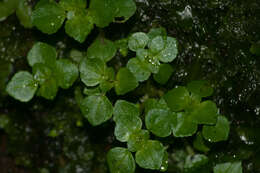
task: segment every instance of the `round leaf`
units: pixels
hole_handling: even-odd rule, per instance
[[[141,32],[137,32],[137,33],[132,34],[130,38],[129,37],[128,45],[129,49],[133,51],[137,51],[138,49],[145,48],[145,47],[147,44],[149,40],[149,38],[145,33]]]
[[[229,126],[229,122],[226,117],[222,116],[218,116],[217,121],[217,122],[214,126],[206,125],[203,126],[202,133],[203,137],[209,141],[210,142],[217,142],[227,140],[228,138],[230,128]]]
[[[163,38],[162,36],[157,36],[151,40],[148,45],[150,51],[155,54],[156,53],[158,53],[163,50],[165,46],[165,42],[166,42]]]
[[[232,162],[226,162],[228,163],[224,163],[218,164],[215,166],[213,171],[215,172],[213,173],[242,173],[242,166],[241,162],[236,162],[230,163]]]
[[[82,9],[86,8],[87,2],[86,0],[60,0],[59,3],[60,6],[64,9],[68,11],[69,11],[82,8]]]
[[[51,34],[52,34],[58,31],[58,30],[62,25],[65,18],[66,17],[65,12],[58,4],[54,2],[49,2],[51,3],[44,3],[40,5],[37,5],[37,8],[33,11],[32,16],[33,23],[38,29],[44,33]]]
[[[132,58],[128,61],[127,66],[127,67],[132,73],[136,78],[137,80],[141,82],[147,80],[149,77],[151,73],[145,62],[140,60],[137,58]]]
[[[189,91],[200,96],[201,97],[207,97],[211,95],[212,95],[213,91],[213,87],[212,89],[211,87],[207,81],[201,80],[196,80],[198,81],[193,81],[189,83],[188,82],[187,88]]]
[[[166,84],[173,72],[173,69],[171,65],[169,64],[162,64],[161,66],[160,64],[159,72],[153,75],[154,80],[160,84]]]
[[[24,71],[20,71],[13,76],[11,80],[7,85],[6,92],[7,90],[7,93],[16,99],[22,102],[27,102],[32,99],[37,89],[38,85],[34,80],[32,75],[28,72]]]
[[[156,170],[160,169],[161,166],[163,161],[164,155],[165,150],[162,144],[158,141],[149,140],[144,144],[143,148],[137,151],[135,156],[137,164],[141,167],[147,169],[151,169]]]
[[[152,39],[158,36],[163,36],[161,37],[166,38],[167,37],[167,33],[165,28],[161,27],[157,28],[153,28],[147,33],[149,34],[147,34],[150,39]]]
[[[146,100],[144,104],[145,104],[145,114],[147,114],[150,110],[155,109],[160,109],[169,110],[168,106],[167,105],[167,104],[163,98],[162,98],[159,100],[154,99],[150,98]]]
[[[27,60],[30,66],[32,67],[34,64],[39,63],[46,64],[44,65],[51,66],[55,66],[56,60],[56,56],[57,56],[55,48],[45,43],[39,42],[35,43],[29,52],[27,56]]]
[[[157,136],[162,137],[166,137],[170,135],[172,131],[173,126],[176,126],[177,120],[177,115],[174,113],[168,110],[162,109],[151,109],[147,114],[145,118],[145,122],[147,129]]]
[[[93,95],[86,97],[82,102],[80,108],[85,118],[87,118],[91,125],[95,126],[99,125],[108,120],[112,117],[113,109],[113,107],[111,103],[107,97],[103,95]]]
[[[198,150],[203,152],[207,152],[211,149],[205,144],[205,142],[201,133],[200,131],[199,133],[197,133],[195,140],[193,142],[193,147]]]
[[[139,109],[137,105],[123,100],[117,100],[114,106],[113,111],[113,120],[116,121],[116,122],[121,120],[125,118],[125,117],[129,117],[127,118],[132,119],[134,117],[139,117],[140,114]]]
[[[102,37],[98,37],[91,45],[88,49],[87,53],[87,57],[90,58],[97,58],[101,59],[106,62],[107,62],[112,59],[115,55],[117,50],[115,45],[114,42],[113,42]]]
[[[167,104],[172,111],[180,111],[184,109],[184,108],[188,106],[190,98],[189,93],[185,87],[177,87],[179,88],[175,88],[167,92],[164,96],[164,98]]]
[[[130,136],[127,142],[127,146],[130,151],[132,152],[136,152],[136,151],[141,149],[146,141],[149,139],[149,135],[150,136],[148,131],[146,130],[140,130],[133,132]]]
[[[41,85],[44,84],[45,81],[51,78],[52,78],[52,76],[53,74],[51,69],[47,66],[41,63],[37,63],[35,64],[34,64],[32,69],[34,77],[34,78],[38,83],[39,84]]]
[[[120,22],[123,22],[127,20],[135,13],[136,9],[136,5],[134,1],[132,0],[116,0],[115,6],[116,4],[116,9],[118,9],[118,10],[115,17],[123,17],[123,20],[120,20]]]
[[[110,172],[113,173],[134,173],[135,171],[135,161],[131,153],[126,148],[116,147],[109,150],[109,152],[107,154],[107,160]]]
[[[167,37],[166,43],[166,47],[165,45],[164,48],[161,52],[156,55],[156,59],[158,59],[163,62],[167,63],[168,62],[172,62],[177,56],[178,51],[177,46],[177,41],[176,39],[171,37]]]
[[[37,95],[44,97],[46,99],[53,100],[56,96],[58,89],[58,84],[55,78],[51,77],[47,79],[44,81],[45,82],[41,84],[39,89]]]
[[[138,82],[133,74],[126,68],[121,68],[118,72],[116,78],[115,90],[117,94],[118,95],[122,95],[128,92],[133,90],[138,86]]]
[[[32,10],[31,6],[29,6],[28,2],[25,0],[20,0],[16,10],[16,14],[20,22],[23,26],[27,28],[31,28],[32,26]]]

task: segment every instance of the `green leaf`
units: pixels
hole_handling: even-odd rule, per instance
[[[79,68],[80,72],[80,76],[83,83],[87,86],[95,86],[97,85],[105,79],[105,72],[106,66],[105,62],[104,62],[100,59],[96,58],[94,59],[84,58],[81,62]]]
[[[177,113],[177,125],[172,129],[173,131],[174,136],[179,137],[183,137],[192,136],[195,132],[196,134],[197,128],[197,124],[192,121],[191,116],[190,116],[186,113],[182,112],[178,112],[180,113]]]
[[[130,38],[129,37],[128,45],[129,49],[133,51],[137,51],[139,49],[146,48],[144,47],[148,44],[149,38],[146,33],[141,32],[137,32],[133,34],[132,34]]]
[[[171,65],[169,64],[162,64],[161,66],[160,64],[159,72],[153,75],[154,80],[160,84],[162,84],[162,85],[167,83],[167,82],[171,76],[174,70],[173,69]]]
[[[33,97],[37,89],[38,85],[34,80],[32,75],[28,72],[24,71],[21,71],[15,74],[7,85],[6,89],[7,93],[16,99],[22,102],[26,102],[30,101]]]
[[[64,10],[71,11],[77,9],[85,9],[87,4],[87,1],[85,0],[60,0],[59,3],[59,4]]]
[[[81,61],[84,57],[84,53],[78,50],[74,49],[73,48],[70,52],[69,58],[70,57],[74,62],[78,63],[77,64],[81,62]]]
[[[92,17],[89,15],[88,14],[86,10],[78,10],[74,11],[69,11],[67,15],[68,20],[66,22],[65,26],[65,30],[68,35],[72,37],[79,42],[82,43],[86,40],[86,38],[94,27],[93,20],[92,22]]]
[[[138,86],[138,82],[133,74],[126,68],[120,68],[120,69],[117,74],[116,79],[115,90],[117,94],[118,95],[122,95],[133,90]]]
[[[118,10],[115,17],[119,17],[118,18],[122,17],[123,19],[120,20],[120,22],[124,22],[126,21],[135,13],[136,9],[136,5],[134,1],[132,0],[116,0],[116,9]]]
[[[135,166],[135,161],[131,153],[126,148],[116,147],[109,150],[109,152],[107,154],[107,160],[110,172],[113,173],[134,173],[136,165]]]
[[[144,61],[148,58],[148,50],[143,48],[139,48],[138,50],[137,48],[136,55],[136,56],[139,60]]]
[[[212,95],[213,91],[213,89],[207,81],[203,80],[195,80],[197,81],[193,81],[189,83],[188,82],[187,88],[189,91],[201,97],[207,97],[211,95]]]
[[[165,150],[163,159],[162,164],[160,168],[160,172],[166,172],[168,168],[168,152]]]
[[[188,171],[192,172],[190,171],[198,169],[200,168],[206,164],[207,164],[209,160],[208,157],[202,154],[198,154],[194,155],[189,155],[187,156],[185,161],[184,168],[188,173]]]
[[[6,19],[6,17],[7,17],[13,13],[14,13],[15,10],[19,1],[17,0],[4,0],[0,1],[0,21],[2,21]]]
[[[127,67],[132,73],[136,78],[137,80],[141,82],[147,80],[149,77],[151,73],[147,65],[144,61],[142,61],[137,58],[132,58],[128,61],[127,66]]]
[[[53,100],[55,98],[58,91],[58,84],[55,78],[53,77],[46,79],[43,84],[41,84],[39,89],[37,93],[37,95],[44,97],[46,99]]]
[[[148,140],[150,136],[148,131],[146,130],[138,130],[134,132],[129,136],[128,142],[127,140],[127,145],[128,149],[132,152],[135,152],[141,149],[146,141]]]
[[[84,87],[83,93],[86,95],[92,95],[101,94],[100,88],[98,85],[97,87],[85,88]]]
[[[56,66],[57,74],[57,78],[59,86],[64,89],[68,89],[74,83],[78,77],[78,70],[77,66],[70,61],[66,59],[60,59],[59,61],[58,59]]]
[[[167,37],[166,44],[164,47],[164,49],[156,55],[156,59],[158,59],[163,62],[166,63],[171,62],[177,57],[178,51],[177,45],[177,41],[176,39],[171,37]]]
[[[167,104],[172,111],[180,111],[184,109],[188,106],[190,99],[189,93],[185,87],[180,86],[180,87],[175,88],[167,92],[164,96],[164,98]]]
[[[242,163],[240,162],[236,162],[230,163],[232,162],[229,162],[225,163],[217,164],[214,168],[214,173],[242,173]]]
[[[211,149],[205,144],[205,142],[201,133],[199,133],[201,132],[197,133],[195,140],[193,142],[193,147],[198,150],[203,152],[207,152]]]
[[[48,2],[50,3],[44,3],[36,6],[38,7],[33,11],[32,16],[33,23],[38,29],[44,33],[48,34],[52,34],[58,31],[58,30],[62,25],[65,18],[66,17],[65,12],[57,3],[53,2]],[[39,4],[41,2],[40,0]]]
[[[35,43],[29,52],[27,56],[27,60],[29,64],[31,67],[35,64],[38,63],[42,63],[50,67],[51,67],[55,66],[56,60],[56,56],[57,56],[55,48],[45,43],[40,42],[36,42],[38,43]]]
[[[97,58],[101,59],[105,62],[107,62],[111,60],[115,55],[117,50],[115,45],[114,42],[113,42],[102,37],[98,37],[91,45],[88,49],[87,53],[87,57],[93,59],[93,58]]]
[[[107,97],[103,95],[92,95],[87,97],[82,101],[82,102],[80,106],[82,112],[85,118],[87,118],[91,125],[96,126],[101,124],[108,120],[112,117],[113,109],[113,107],[111,103]]]
[[[41,63],[38,63],[34,64],[32,69],[33,73],[33,76],[35,80],[40,85],[44,84],[45,81],[53,77],[53,75],[52,77],[53,73],[51,69],[47,66]]]
[[[31,28],[33,26],[32,23],[32,9],[31,7],[26,0],[20,0],[16,10],[16,14],[21,24],[22,25],[27,28]]]
[[[147,129],[157,136],[162,137],[166,137],[170,135],[172,131],[172,128],[176,126],[177,120],[177,116],[175,113],[168,110],[162,109],[151,109],[147,114],[145,118],[145,122]]]
[[[191,114],[191,116],[193,120],[194,123],[201,124],[215,124],[217,120],[218,110],[216,104],[212,101],[208,100],[199,104]]]
[[[162,36],[157,36],[152,39],[150,41],[148,45],[148,47],[151,53],[152,52],[154,54],[158,53],[164,49],[166,42],[163,38]]]
[[[152,98],[150,98],[146,100],[144,104],[145,106],[145,114],[147,114],[150,110],[155,109],[160,109],[169,110],[168,106],[167,105],[167,104],[163,98],[162,98],[159,100]]]
[[[217,118],[217,122],[216,124],[211,126],[209,125],[204,125],[202,130],[202,134],[204,138],[208,140],[210,142],[217,142],[227,140],[228,138],[230,128],[229,126],[229,122],[226,117],[222,116],[218,116]]]
[[[118,100],[115,104],[113,112],[114,117],[113,118],[113,119],[116,123],[115,131],[115,135],[118,140],[122,142],[126,142],[131,134],[132,133],[137,130],[141,129],[142,125],[142,122],[140,118],[139,117],[139,113],[140,115],[139,109],[135,104],[122,100]]]
[[[138,150],[135,155],[136,161],[139,166],[143,168],[148,169],[156,170],[160,169],[164,158],[164,155],[165,149],[162,144],[158,141],[148,140],[144,145],[142,149]]]
[[[149,34],[147,34],[150,39],[151,40],[156,37],[159,36],[163,36],[161,37],[166,38],[167,37],[167,33],[165,28],[161,27],[157,28],[153,28],[147,33]]]
[[[250,47],[250,51],[251,53],[259,56],[260,54],[260,41],[259,41],[256,43],[252,44],[251,49]]]

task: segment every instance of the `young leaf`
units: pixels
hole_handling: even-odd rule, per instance
[[[162,137],[166,137],[170,135],[172,131],[172,128],[176,126],[177,122],[177,116],[175,113],[168,110],[162,109],[151,109],[147,114],[145,118],[145,122],[147,129],[157,136]]]
[[[87,118],[91,125],[95,126],[99,125],[108,120],[112,117],[113,109],[112,103],[109,100],[106,96],[102,95],[93,95],[86,97],[81,103],[80,108],[85,118]]]
[[[203,80],[196,80],[198,81],[193,81],[189,83],[188,82],[187,88],[190,92],[200,96],[201,97],[207,97],[211,95],[212,95],[213,91],[213,89],[209,84],[207,81]]]
[[[107,160],[110,172],[113,173],[134,173],[136,165],[135,166],[135,161],[131,153],[126,148],[116,147],[109,150],[109,152],[107,154]]]
[[[77,10],[75,11],[69,11],[67,16],[68,20],[66,21],[65,28],[66,33],[73,38],[81,43],[83,43],[93,28],[94,26],[92,19],[93,18],[89,15],[88,14],[86,10]]]
[[[215,124],[217,120],[217,114],[218,110],[216,104],[213,102],[209,100],[208,100],[199,104],[191,114],[191,116],[193,120],[194,123],[201,124]]]
[[[177,87],[179,88],[175,88],[167,92],[164,96],[164,98],[167,104],[172,111],[180,111],[184,109],[189,103],[190,98],[189,93],[185,87]]]
[[[37,5],[37,8],[33,11],[32,16],[33,23],[39,30],[43,32],[43,33],[52,34],[58,31],[58,30],[62,25],[65,18],[66,17],[65,12],[56,2],[50,2],[48,3],[43,3],[39,5]],[[41,1],[38,2],[41,3]]]
[[[84,58],[81,62],[79,67],[80,73],[80,77],[83,83],[87,86],[95,86],[99,84],[99,83],[103,81],[105,72],[106,66],[105,62],[100,59],[96,58],[94,59]]]
[[[129,37],[128,45],[129,49],[133,51],[137,51],[139,49],[146,48],[144,47],[148,44],[149,38],[146,33],[141,32],[137,32],[137,33],[132,34],[130,38]]]
[[[127,67],[132,73],[136,78],[137,80],[141,82],[147,80],[149,77],[151,73],[147,65],[144,61],[142,61],[137,58],[132,58],[128,61],[127,66]]]
[[[202,130],[202,134],[204,138],[208,140],[210,142],[217,142],[227,140],[228,138],[230,128],[229,126],[229,122],[226,117],[222,116],[218,116],[217,118],[217,122],[216,124],[211,126],[209,125],[204,125]]]
[[[156,55],[156,59],[158,59],[163,62],[165,63],[170,62],[172,62],[177,56],[178,50],[177,45],[177,41],[176,39],[171,37],[167,37],[166,43],[166,47],[165,45],[164,48],[161,52]]]
[[[38,85],[34,80],[32,75],[28,72],[24,71],[20,71],[13,76],[11,80],[7,85],[6,92],[7,90],[7,93],[16,99],[22,102],[26,102],[30,101],[33,97],[37,89]]]
[[[27,60],[30,66],[33,67],[33,65],[37,63],[41,63],[46,65],[50,67],[51,67],[55,66],[56,60],[56,56],[57,56],[55,48],[45,43],[39,42],[35,43],[29,52],[27,56]]]
[[[225,163],[217,164],[214,168],[214,173],[242,173],[242,166],[241,162],[236,162],[230,163],[232,162],[229,162]]]
[[[127,145],[128,149],[132,152],[136,152],[136,151],[141,149],[146,141],[148,140],[150,136],[148,131],[146,130],[138,130],[134,132],[129,136],[128,142],[127,140]]]
[[[187,114],[183,112],[179,112],[178,114],[177,112],[177,125],[172,129],[173,131],[174,136],[179,137],[183,137],[192,136],[195,132],[196,134],[197,128],[197,124],[192,121],[191,116],[190,116]]]
[[[138,86],[138,82],[133,74],[126,68],[120,68],[120,69],[117,74],[116,79],[117,80],[115,86],[115,90],[117,94],[118,95],[122,95],[128,92],[133,90]]]
[[[58,83],[61,88],[66,89],[70,87],[75,81],[78,77],[78,70],[77,66],[70,61],[66,59],[61,59],[56,62],[57,77]]]
[[[116,52],[116,48],[115,43],[102,37],[98,37],[91,45],[88,49],[87,53],[87,57],[93,59],[93,58],[97,58],[101,59],[105,62],[107,62],[109,61],[115,56]]]
[[[148,169],[156,170],[160,169],[163,161],[164,157],[165,148],[163,146],[159,141],[149,140],[144,144],[144,145],[142,149],[138,150],[135,155],[136,161],[139,166],[143,168]]]
[[[160,65],[160,67],[158,73],[154,74],[153,76],[154,80],[160,84],[166,84],[173,72],[173,69],[171,65],[169,64],[164,64]]]
[[[85,9],[87,4],[87,1],[85,0],[60,0],[59,3],[59,4],[63,9],[67,11],[71,11],[77,9]]]

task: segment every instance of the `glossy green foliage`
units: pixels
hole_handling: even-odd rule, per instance
[[[225,140],[229,139],[228,138],[230,128],[229,126],[229,122],[226,117],[222,116],[218,116],[216,124],[211,126],[209,125],[204,125],[203,128],[202,133],[204,137],[205,138],[210,142],[216,142]]]
[[[34,80],[32,75],[28,72],[24,71],[19,71],[21,72],[16,73],[8,84],[6,89],[7,93],[16,99],[22,102],[26,102],[32,99],[37,89],[38,85],[35,80]]]
[[[133,90],[138,86],[138,82],[134,75],[126,68],[121,68],[118,72],[116,76],[116,79],[115,90],[118,95],[122,95],[128,92]]]
[[[87,118],[91,125],[92,124],[94,126],[100,125],[102,123],[108,120],[112,117],[113,109],[112,103],[109,100],[106,96],[102,95],[93,95],[86,97],[81,103],[80,108],[85,118]]]
[[[119,147],[115,147],[110,150],[109,151],[107,155],[107,160],[110,172],[113,173],[134,173],[136,165],[135,166],[135,161],[131,153],[127,149]]]
[[[129,137],[128,142],[127,140],[127,145],[128,149],[132,152],[135,152],[143,148],[145,143],[146,143],[150,136],[149,133],[149,131],[145,130],[136,130],[138,131],[134,131]]]
[[[137,58],[133,58],[129,60],[127,64],[127,67],[135,77],[137,80],[141,82],[147,80],[149,77],[151,73],[149,69],[149,68],[146,63]]]
[[[214,173],[240,173],[244,172],[242,170],[242,166],[241,162],[229,162],[225,163],[217,164],[214,168]]]

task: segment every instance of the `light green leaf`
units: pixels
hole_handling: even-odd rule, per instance
[[[187,88],[189,91],[201,97],[207,97],[211,95],[212,95],[213,91],[213,89],[209,84],[207,81],[203,80],[195,80],[197,81],[193,81],[189,83],[188,82]]]
[[[88,14],[86,10],[79,10],[75,11],[69,11],[67,16],[68,20],[66,22],[65,26],[65,30],[68,35],[72,37],[79,42],[82,43],[84,42],[94,26],[92,19],[93,18],[89,15]]]
[[[171,65],[169,64],[161,64],[159,69],[158,73],[154,74],[153,76],[154,80],[160,84],[162,84],[162,85],[167,83],[167,82],[171,76],[174,70],[173,69]]]
[[[24,71],[21,71],[15,74],[7,85],[6,90],[9,95],[22,102],[26,102],[30,101],[33,97],[37,89],[38,85],[34,80],[32,75],[28,72]]]
[[[177,57],[178,51],[177,45],[177,41],[176,39],[171,37],[167,37],[166,44],[166,45],[162,51],[156,55],[156,59],[158,59],[163,62],[165,63],[170,62],[171,62]]]
[[[155,37],[151,40],[150,41],[148,45],[148,47],[151,53],[152,52],[154,54],[158,53],[164,49],[166,42],[162,36],[157,36]]]
[[[208,157],[202,154],[197,154],[193,155],[188,155],[186,158],[184,166],[185,171],[190,172],[188,171],[192,172],[190,171],[198,169],[200,168],[206,164],[207,164],[209,160]]]
[[[217,164],[214,168],[214,173],[242,173],[242,163],[240,162],[236,162],[230,163],[232,162],[229,162],[225,163]]]
[[[23,26],[27,28],[31,28],[33,26],[32,23],[32,9],[31,7],[26,0],[20,0],[16,10],[16,14],[20,22]]]
[[[183,112],[179,112],[178,114],[177,112],[177,125],[172,129],[173,131],[173,135],[177,137],[184,137],[191,136],[196,133],[197,129],[197,124],[192,121],[191,117],[187,114]]]
[[[207,152],[211,149],[205,144],[205,142],[201,133],[202,132],[198,132],[196,136],[195,140],[193,140],[193,147],[198,150],[203,152]]]
[[[140,48],[136,50],[136,56],[139,60],[144,61],[148,58],[148,50],[143,48]]]
[[[169,108],[173,111],[180,111],[184,109],[188,106],[190,99],[189,93],[185,87],[180,86],[180,87],[175,88],[167,92],[164,96],[164,98]]]
[[[130,136],[127,142],[127,146],[128,148],[131,152],[135,152],[141,149],[142,149],[142,148],[144,144],[149,138],[150,136],[148,131],[146,130],[138,130],[134,132],[130,135]]]
[[[162,109],[151,109],[147,114],[145,118],[145,122],[147,129],[157,136],[162,137],[166,137],[170,135],[173,127],[176,127],[177,121],[177,117],[176,113],[172,112],[168,110]]]
[[[205,101],[196,106],[194,111],[191,113],[191,117],[192,117],[194,123],[201,124],[215,124],[217,120],[218,110],[216,104],[212,101],[209,100]]]
[[[129,37],[128,45],[129,49],[133,51],[137,51],[139,49],[146,48],[144,47],[148,44],[149,38],[146,33],[141,32],[137,32],[133,34],[132,34],[130,38]]]
[[[76,80],[78,77],[78,70],[77,66],[70,61],[66,59],[61,59],[59,60],[58,60],[56,65],[57,75],[58,84],[61,88],[66,89],[73,85],[73,84]]]
[[[114,42],[113,42],[102,37],[98,37],[91,45],[88,49],[87,53],[87,57],[93,59],[93,58],[97,58],[101,59],[105,62],[107,62],[111,60],[115,55],[117,50],[115,45]]]
[[[217,118],[217,122],[216,124],[211,126],[209,125],[204,125],[202,130],[202,134],[204,138],[208,140],[210,142],[217,142],[227,140],[228,138],[230,128],[229,126],[229,122],[226,117],[222,116],[218,116]]]
[[[118,95],[122,95],[133,90],[138,86],[138,82],[134,75],[126,68],[120,68],[120,70],[118,72],[116,77],[115,90],[117,94]]]
[[[63,9],[67,11],[71,11],[77,9],[85,9],[87,4],[87,1],[85,0],[60,0],[59,3],[59,4]]]
[[[94,126],[100,125],[101,124],[108,120],[112,117],[113,109],[113,107],[111,103],[107,97],[103,95],[93,95],[86,97],[81,103],[80,108],[85,118],[87,118],[91,125],[92,124]]]
[[[97,85],[105,79],[105,72],[106,66],[105,62],[104,62],[100,59],[96,58],[94,59],[84,58],[81,62],[79,67],[80,73],[80,77],[83,83],[87,86],[95,86]]]
[[[56,96],[58,89],[58,84],[55,78],[53,77],[46,79],[43,84],[41,84],[39,89],[37,93],[38,96],[41,96],[45,98],[46,99],[53,100]]]
[[[57,3],[53,2],[48,2],[50,3],[44,3],[41,5],[37,5],[37,8],[33,11],[32,16],[33,23],[38,29],[44,33],[51,34],[52,34],[58,31],[58,30],[62,25],[65,18],[66,17],[65,12]],[[39,4],[41,2],[40,0]]]
[[[136,165],[135,166],[135,161],[131,153],[126,148],[116,147],[109,150],[109,152],[107,154],[107,160],[110,172],[113,173],[134,173]]]
[[[165,149],[162,144],[158,141],[148,140],[144,145],[142,149],[138,150],[135,155],[136,161],[139,166],[143,168],[148,169],[156,170],[160,169],[163,161]]]
[[[33,76],[35,80],[40,85],[44,84],[45,81],[53,77],[53,73],[51,69],[47,66],[41,63],[38,63],[34,64],[32,69],[33,73]]]
[[[50,67],[51,67],[55,66],[56,60],[56,56],[57,56],[55,48],[45,43],[39,42],[35,43],[29,52],[27,56],[27,60],[29,64],[31,67],[35,64],[37,63],[41,63],[46,65]]]
[[[141,82],[147,80],[149,77],[151,73],[147,65],[144,61],[142,61],[137,58],[132,58],[128,61],[127,66],[127,67],[132,73],[136,78],[137,80]]]

